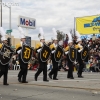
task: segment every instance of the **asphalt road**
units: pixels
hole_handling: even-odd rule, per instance
[[[34,80],[34,76],[35,72],[33,71],[29,71],[28,74],[27,79],[29,82],[28,84],[24,84],[20,83],[17,81],[17,77],[18,71],[9,71],[8,80],[9,86],[6,86],[2,85],[2,77],[0,80],[0,100],[99,100],[100,98],[100,73],[83,73],[84,78],[78,78],[76,72],[74,74],[75,79],[74,80],[65,78],[67,77],[67,72],[59,72],[58,76],[59,80],[57,81],[52,80],[48,78],[49,80],[49,82],[43,82],[42,79],[42,72],[40,75],[37,82],[35,81]]]

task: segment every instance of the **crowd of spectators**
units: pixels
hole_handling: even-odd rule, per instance
[[[90,66],[89,67],[90,70],[88,71],[95,72],[100,72],[100,37],[97,38],[94,34],[92,38],[89,39],[91,40],[88,40],[87,45],[89,49],[89,57],[88,62]]]
[[[96,35],[94,34],[91,36],[93,37],[87,38],[82,39],[82,43],[83,47],[85,44],[88,48],[88,50],[89,50],[87,59],[84,61],[84,70],[83,71],[98,72],[100,72],[100,37],[96,37]],[[64,41],[64,45],[62,46],[66,47],[68,44],[68,37],[66,33],[66,40]],[[59,67],[65,71],[69,69],[68,68],[65,63],[65,66],[64,66]],[[77,71],[78,69],[78,64],[77,62],[74,66],[76,69]],[[74,37],[74,40],[76,40],[76,37]],[[63,64],[64,59],[62,62]],[[65,62],[67,63],[66,60]]]

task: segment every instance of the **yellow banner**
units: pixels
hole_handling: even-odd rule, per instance
[[[96,15],[94,16],[90,16],[84,17],[76,18],[76,31],[78,31],[81,35],[92,34],[96,34],[100,33],[100,15]]]

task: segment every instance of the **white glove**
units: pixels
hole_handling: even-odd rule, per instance
[[[51,53],[53,54],[55,51],[54,49]]]
[[[37,52],[39,53],[41,50],[42,49],[38,49]]]
[[[70,52],[68,51],[64,53],[66,54],[66,55]]]
[[[80,49],[82,50],[78,50],[79,54],[83,49]]]
[[[76,60],[74,63],[75,64],[77,64]]]
[[[16,52],[19,54],[20,54],[21,50],[21,49]]]

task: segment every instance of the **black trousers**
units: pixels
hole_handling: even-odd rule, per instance
[[[57,78],[58,70],[58,62],[57,62],[53,59],[52,61],[53,67],[49,74],[52,75],[53,75],[53,79],[56,79]]]
[[[21,81],[26,81],[27,74],[28,70],[28,63],[24,63],[19,61],[20,65],[20,70],[18,74],[18,78],[21,79],[23,80]]]
[[[78,76],[82,76],[82,72],[83,72],[84,65],[83,61],[80,61],[79,63]]]
[[[43,79],[44,81],[47,80],[47,62],[45,62],[39,61],[39,65],[40,63],[38,70],[35,75],[35,76],[37,79],[39,75],[43,70]]]
[[[1,79],[2,75],[4,76],[3,79],[3,84],[7,84],[7,80],[8,70],[8,65],[9,64],[5,65],[0,64],[0,69],[1,69],[0,73],[0,77]]]
[[[71,61],[68,54],[67,54],[66,58],[67,56],[67,64],[69,68],[67,76],[67,78],[72,78],[73,76],[73,62],[71,62]]]
[[[83,60],[81,58],[81,53],[77,53],[77,60],[79,64],[78,73],[77,72],[78,76],[82,76],[82,73],[84,66]]]
[[[73,63],[70,61],[68,61],[68,64],[67,64],[69,68],[67,76],[69,78],[73,77]]]

